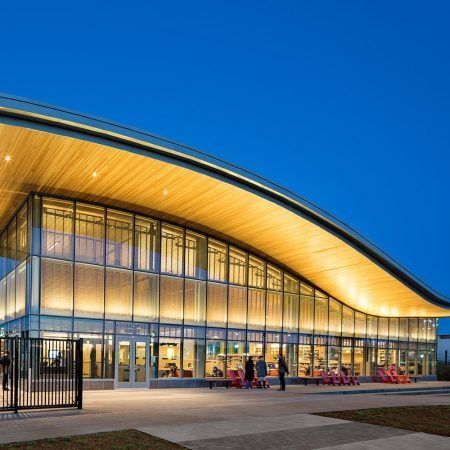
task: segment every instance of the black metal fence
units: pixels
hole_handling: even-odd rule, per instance
[[[0,411],[12,411],[16,413],[20,410],[27,409],[57,408],[70,407],[82,408],[82,340],[42,339],[38,338],[4,337],[0,339],[0,376],[2,384],[0,407]]]

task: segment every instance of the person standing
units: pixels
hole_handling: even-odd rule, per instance
[[[280,388],[277,390],[284,391],[285,391],[286,387],[285,380],[285,375],[290,373],[289,372],[285,359],[280,351],[278,361],[278,371],[280,384]]]
[[[10,371],[11,360],[9,355],[9,351],[5,351],[4,355],[0,359],[0,364],[2,367],[3,376],[2,381],[2,385],[3,391],[7,391],[9,390],[8,385],[9,369]]]
[[[259,359],[256,364],[256,369],[258,380],[258,388],[262,388],[266,389],[269,385],[266,385],[267,372],[267,365],[265,361],[263,356],[260,356]]]
[[[254,363],[252,357],[253,356],[249,356],[246,362],[245,367],[245,373],[246,389],[252,388],[252,382],[254,378]]]

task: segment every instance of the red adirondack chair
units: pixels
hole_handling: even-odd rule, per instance
[[[390,373],[388,372],[383,368],[378,368],[377,373],[378,378],[380,379],[382,383],[389,383],[393,384],[396,383],[396,382]]]
[[[393,366],[392,365],[389,369],[389,372],[393,378],[398,382],[396,383],[402,384],[406,383],[406,377],[403,375],[398,374],[398,373],[395,367]]]
[[[329,375],[335,385],[342,385],[344,384],[340,377],[333,372],[334,371],[329,370]]]
[[[355,375],[349,374],[348,377],[349,381],[351,385],[360,385],[360,383]]]
[[[243,369],[238,369],[237,371],[240,378],[241,382],[245,388],[246,383],[245,374],[245,373]],[[252,386],[255,387],[257,386],[256,382],[255,377],[254,377],[251,383]]]
[[[323,384],[326,385],[335,385],[334,381],[332,380],[324,370],[320,370],[320,375],[323,379]]]
[[[354,384],[350,382],[350,377],[347,375],[341,370],[339,373],[340,381],[341,379],[342,384],[347,385],[349,385]]]
[[[235,370],[230,370],[232,369],[228,370],[228,375],[229,375],[231,379],[231,386],[239,389],[244,387],[241,381],[241,379],[237,371]]]

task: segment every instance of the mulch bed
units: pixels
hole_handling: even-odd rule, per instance
[[[321,413],[317,413],[317,415],[341,419],[385,426],[445,436],[450,436],[450,406],[446,405],[435,405],[431,406],[409,406],[352,410]]]
[[[0,445],[0,449],[18,449],[22,450],[29,449],[33,450],[48,449],[65,449],[76,450],[80,449],[105,450],[133,450],[141,449],[164,450],[178,450],[186,448],[181,446],[147,434],[136,430],[126,430],[122,431],[107,432],[59,438],[47,439],[18,443],[6,444]]]

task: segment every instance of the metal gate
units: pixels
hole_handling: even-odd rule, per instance
[[[82,408],[82,340],[44,339],[36,338],[6,337],[0,339],[0,376],[2,384],[0,406],[0,411],[12,411],[16,413],[20,410],[27,409],[57,408],[70,407]]]

